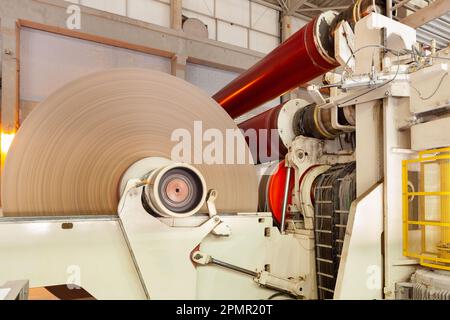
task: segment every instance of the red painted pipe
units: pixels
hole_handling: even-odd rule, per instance
[[[256,130],[256,140],[253,146],[255,150],[252,147],[252,152],[256,152],[257,154],[253,154],[253,158],[257,159],[257,163],[263,163],[284,158],[287,152],[287,149],[281,140],[278,134],[278,116],[283,105],[279,105],[279,106],[268,110],[262,113],[239,124],[238,127],[246,133],[249,133],[249,130]],[[262,151],[260,144],[266,144],[266,152]],[[267,136],[262,134],[262,132],[267,132]],[[248,137],[246,137],[247,141]]]
[[[269,101],[335,68],[338,64],[332,56],[332,49],[331,23],[335,16],[334,12],[325,12],[306,25],[255,65],[214,95],[213,98],[229,113],[231,117],[236,118]]]
[[[266,198],[270,209],[276,221],[280,224],[282,219],[283,203],[284,193],[288,170],[291,170],[291,177],[295,174],[293,168],[287,168],[285,165],[285,160],[280,162],[280,163],[276,172],[270,178],[268,185],[268,189]],[[294,179],[290,180],[288,195],[288,205],[292,205],[292,196],[295,183]],[[292,215],[288,211],[288,216]]]

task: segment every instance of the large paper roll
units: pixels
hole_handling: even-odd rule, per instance
[[[203,137],[194,134],[194,121],[201,121],[202,132],[212,128],[220,131],[225,140],[227,129],[238,129],[232,119],[219,105],[199,89],[184,81],[163,73],[137,69],[118,69],[87,76],[68,84],[53,94],[33,111],[20,128],[10,149],[5,164],[2,185],[3,215],[8,216],[51,216],[116,214],[119,198],[118,189],[122,175],[136,161],[148,157],[160,157],[171,158],[172,148],[180,142],[171,140],[175,129],[186,129],[191,133],[192,145],[197,141],[196,150],[191,150],[194,161],[194,152],[202,152],[201,146],[206,147],[210,142],[201,142]],[[219,212],[255,212],[257,207],[257,179],[255,169],[250,160],[243,164],[192,164],[204,175],[207,187],[216,189],[219,195],[216,204]],[[246,145],[241,134],[234,144],[235,160],[241,150],[235,150],[237,145]],[[223,161],[231,145],[224,142]],[[251,152],[245,147],[244,151],[248,156]],[[220,163],[220,157],[215,160]]]

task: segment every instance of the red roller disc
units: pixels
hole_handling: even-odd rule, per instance
[[[279,223],[281,223],[282,212],[283,208],[283,204],[284,192],[287,174],[287,170],[291,170],[291,180],[289,185],[289,189],[288,204],[292,204],[292,194],[295,182],[294,169],[285,167],[285,162],[284,160],[280,162],[276,171],[270,178],[267,192],[268,196],[268,201],[269,207],[272,213],[275,220]]]

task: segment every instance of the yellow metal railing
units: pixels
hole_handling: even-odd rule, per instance
[[[441,269],[450,270],[450,147],[419,152],[419,158],[410,160],[403,160],[402,166],[403,239],[403,255],[418,259],[423,266]],[[410,179],[414,172],[418,175],[415,190],[408,190],[412,186]],[[411,211],[417,212],[417,217],[411,217]],[[412,201],[416,196],[418,200],[413,205]]]

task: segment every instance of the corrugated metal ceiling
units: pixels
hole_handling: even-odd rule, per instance
[[[450,42],[450,12],[445,12],[442,16],[427,23],[417,28],[417,42],[425,44],[430,44],[432,39],[436,40],[437,47],[440,49],[444,48],[448,46]],[[409,3],[404,6],[408,11],[414,12],[422,8]]]
[[[417,29],[417,41],[424,44],[430,44],[432,39],[435,39],[438,48],[444,48],[448,46],[450,42],[450,12],[446,12],[443,16],[424,25]],[[328,8],[340,11],[354,3],[354,0],[299,0],[302,5],[297,9],[296,13],[306,17],[313,17],[320,13],[320,11],[328,9]],[[401,3],[402,10],[394,10],[394,18],[398,15],[405,14],[406,11],[413,12],[419,10],[428,3],[433,2],[430,0],[412,0],[408,2],[404,2],[403,0],[393,0],[393,6],[399,3]],[[290,2],[295,4],[296,0],[262,0],[268,3],[279,6],[281,8],[285,7]]]

